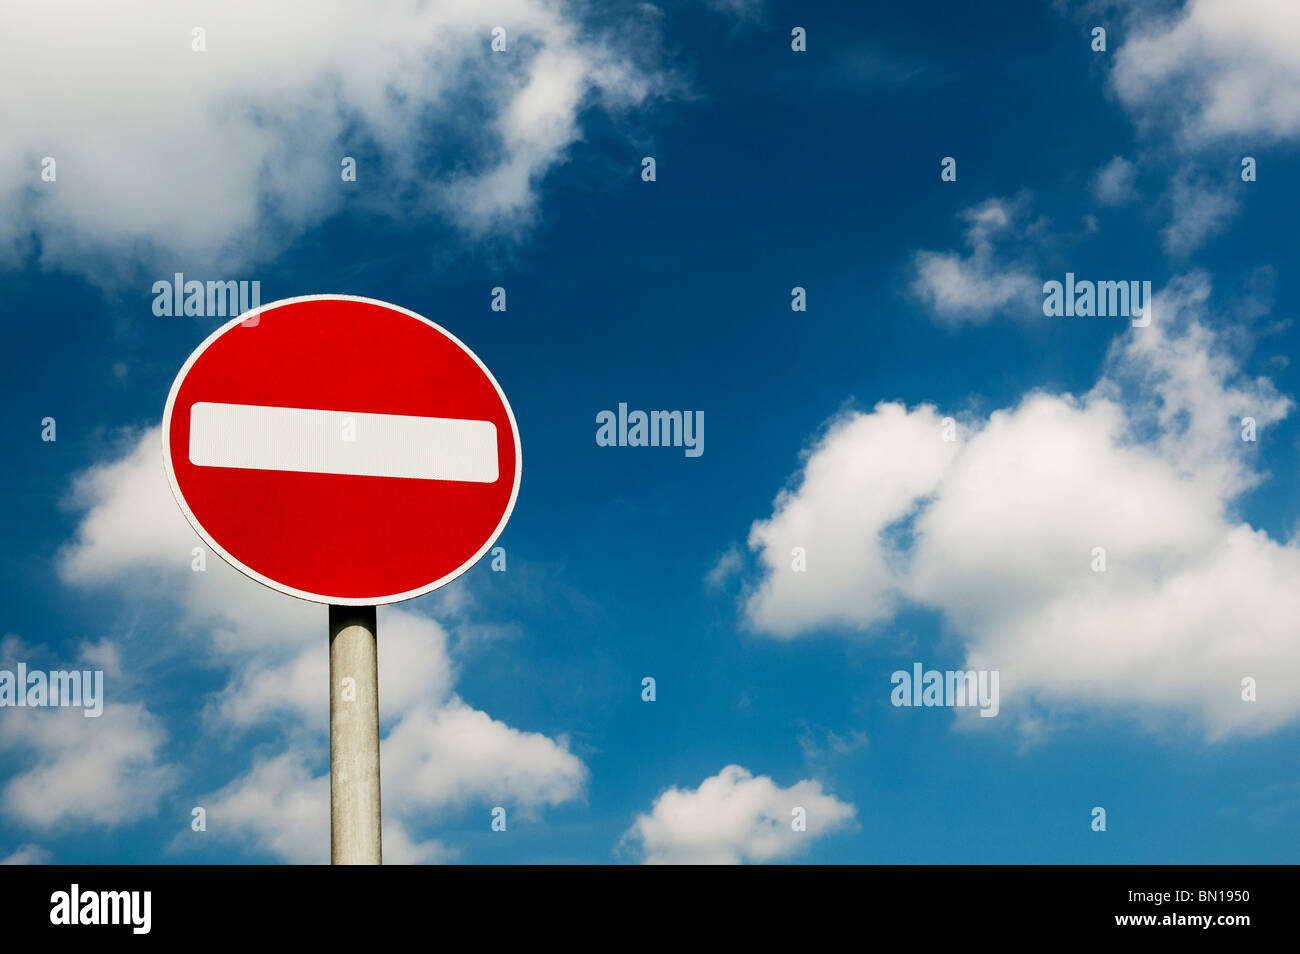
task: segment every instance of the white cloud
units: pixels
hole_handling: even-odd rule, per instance
[[[693,789],[670,788],[658,797],[649,813],[639,815],[624,837],[624,843],[639,847],[647,864],[731,864],[774,861],[805,851],[810,841],[852,823],[857,809],[825,792],[818,780],[804,780],[784,789],[767,776],[756,776],[741,766],[731,764]],[[794,831],[792,825],[794,808],[802,808],[806,814],[806,831]]]
[[[528,817],[538,809],[578,798],[587,779],[586,767],[564,744],[537,733],[521,732],[472,708],[451,692],[452,668],[446,653],[446,634],[436,622],[390,607],[379,616],[381,724],[391,727],[381,742],[385,863],[433,863],[450,859],[454,851],[438,841],[415,843],[408,830],[477,801],[506,805]],[[264,847],[290,863],[322,862],[328,845],[328,772],[313,776],[302,752],[291,750],[262,761],[210,798],[210,816],[219,819],[244,845]],[[254,666],[255,678],[234,677],[219,699],[219,715],[239,726],[265,724],[278,717],[301,720],[305,727],[297,749],[321,752],[314,728],[327,724],[328,661],[323,644],[279,666]]]
[[[962,217],[967,223],[965,239],[971,250],[967,256],[956,252],[917,251],[914,258],[915,276],[911,286],[913,292],[939,321],[953,326],[964,323],[983,324],[1002,309],[1023,305],[1029,310],[1029,303],[1040,290],[1040,284],[1017,260],[1003,260],[997,249],[998,242],[1024,237],[1025,231],[1022,223],[1024,200],[1010,201],[992,198],[963,212]]]
[[[1238,206],[1237,200],[1223,188],[1216,186],[1186,169],[1174,178],[1171,191],[1172,213],[1171,221],[1161,233],[1165,250],[1173,256],[1185,256],[1198,249],[1211,237],[1223,231]]]
[[[1111,84],[1141,132],[1161,143],[1152,155],[1179,157],[1163,202],[1171,206],[1170,221],[1160,233],[1165,251],[1177,259],[1191,254],[1225,229],[1239,207],[1236,190],[1242,185],[1235,174],[1202,173],[1189,160],[1190,154],[1213,152],[1218,164],[1225,141],[1238,145],[1237,159],[1254,149],[1252,145],[1278,140],[1294,140],[1300,133],[1300,50],[1290,37],[1300,29],[1300,8],[1290,0],[1190,0],[1172,15],[1135,6],[1125,29],[1126,40],[1115,53]],[[1106,187],[1100,177],[1096,187],[1101,198]]]
[[[711,588],[717,589],[725,585],[727,581],[737,574],[743,569],[744,559],[742,554],[737,546],[732,545],[720,556],[705,576],[705,582]]]
[[[250,727],[287,715],[309,724],[328,718],[328,695],[321,690],[328,685],[328,656],[322,640],[303,637],[297,654],[280,660],[267,660],[267,665],[236,668],[228,685],[214,702],[214,717],[232,725]],[[379,655],[380,712],[383,723],[397,720],[417,706],[442,706],[450,700],[454,671],[447,653],[447,634],[436,622],[402,609],[387,607],[380,610],[381,651]]]
[[[455,698],[442,707],[422,706],[414,708],[384,738],[382,748],[385,805],[392,804],[399,815],[415,817],[426,811],[436,812],[475,800],[516,808],[527,814],[540,807],[556,805],[579,797],[587,777],[586,767],[567,748],[565,740],[555,741],[538,733],[520,732]]]
[[[0,865],[40,865],[49,864],[53,858],[52,853],[36,844],[26,844],[21,846],[15,851],[0,861]]]
[[[0,793],[0,805],[8,818],[37,829],[121,824],[153,815],[162,797],[176,785],[175,769],[160,762],[165,736],[158,719],[140,704],[109,700],[99,718],[86,718],[80,708],[12,708],[0,720],[0,751],[10,752],[9,759],[20,764]]]
[[[750,538],[765,573],[747,603],[752,625],[785,638],[826,625],[881,625],[904,601],[936,609],[965,644],[967,667],[999,669],[1004,711],[1015,704],[1102,706],[1147,717],[1180,717],[1212,737],[1273,729],[1300,716],[1300,642],[1294,628],[1300,613],[1300,545],[1279,543],[1231,516],[1232,501],[1263,478],[1253,467],[1255,446],[1240,440],[1241,417],[1253,416],[1264,431],[1292,409],[1267,380],[1244,378],[1204,325],[1207,280],[1197,275],[1176,282],[1159,296],[1152,326],[1123,333],[1096,388],[1082,397],[1036,392],[970,426],[960,442],[943,443],[935,409],[887,404],[839,419],[812,450],[797,488],[778,496],[772,517],[756,522]],[[789,547],[807,548],[807,573],[790,572]],[[1257,702],[1241,701],[1241,679],[1255,677],[1261,688]],[[1091,571],[1093,547],[1106,548],[1107,572]]]
[[[158,268],[239,267],[269,256],[303,230],[340,209],[346,194],[381,210],[403,214],[439,212],[473,232],[525,225],[537,201],[537,183],[581,134],[577,116],[591,102],[613,109],[644,101],[656,87],[656,77],[634,64],[648,46],[629,36],[596,36],[571,16],[571,8],[543,0],[488,0],[473,4],[408,0],[361,8],[344,0],[210,0],[178,6],[126,0],[112,4],[69,2],[8,6],[0,44],[0,100],[6,120],[6,146],[0,160],[0,260],[26,250],[29,237],[38,235],[45,262],[110,278],[114,265],[142,254]],[[363,158],[355,184],[340,181],[342,157]],[[491,52],[491,29],[507,29],[507,52]],[[42,158],[57,160],[57,181],[40,180]],[[206,52],[192,50],[193,28],[206,30]]]
[[[929,405],[909,412],[897,404],[881,404],[870,415],[849,414],[836,421],[803,466],[801,486],[778,495],[772,518],[754,523],[749,534],[749,547],[757,551],[765,574],[764,584],[748,596],[747,610],[751,623],[780,637],[798,635],[812,616],[824,622],[864,627],[892,615],[901,589],[896,547],[883,532],[915,509],[917,500],[930,493],[956,453],[957,444],[939,440],[941,416]],[[793,548],[804,548],[808,570],[803,573],[792,568]]]
[[[77,480],[71,504],[83,512],[76,535],[59,560],[65,582],[92,589],[107,588],[128,594],[136,607],[150,606],[177,654],[189,663],[228,670],[226,687],[208,698],[204,711],[210,731],[226,734],[255,727],[276,726],[287,738],[282,754],[264,753],[252,767],[210,798],[230,821],[216,830],[247,845],[260,845],[287,860],[317,859],[320,825],[328,842],[328,775],[312,776],[309,758],[327,756],[328,666],[326,608],[280,595],[242,576],[211,554],[204,573],[191,570],[191,549],[199,543],[175,504],[162,472],[159,429],[153,428],[133,438],[120,457],[92,468]],[[568,750],[567,741],[513,728],[467,705],[454,693],[455,669],[448,651],[448,634],[437,622],[405,609],[384,607],[379,614],[380,715],[387,732],[382,741],[386,857],[416,860],[446,858],[444,845],[414,842],[406,832],[481,798],[530,812],[580,797],[587,778],[586,766]],[[148,633],[150,655],[158,653],[157,634]],[[273,820],[259,819],[264,808]]]
[[[0,640],[0,663],[11,670],[21,661],[31,670],[100,669],[104,674],[97,707],[10,708],[0,720],[0,751],[8,752],[9,775],[0,792],[0,810],[12,822],[39,829],[88,825],[114,826],[150,816],[175,783],[176,771],[162,758],[166,737],[159,720],[141,703],[127,698],[127,691],[134,688],[132,679],[123,675],[118,644],[108,639],[80,645],[80,659],[72,665],[51,660],[46,646],[32,646],[11,634]],[[100,715],[87,718],[85,713],[98,708]]]
[[[287,752],[257,762],[250,772],[201,801],[207,811],[210,832],[233,832],[235,838],[251,850],[266,852],[292,864],[327,864],[330,850],[328,774],[314,776],[299,754]],[[414,842],[400,820],[384,817],[383,855],[385,864],[434,864],[451,860],[456,853],[439,841]]]
[[[1130,38],[1116,51],[1112,82],[1122,101],[1147,125],[1178,124],[1183,138],[1192,145],[1231,135],[1289,139],[1300,133],[1300,47],[1294,40],[1300,33],[1300,6],[1289,0],[1189,0],[1178,16],[1143,16],[1129,25]]]
[[[258,849],[290,863],[321,863],[329,859],[329,776],[314,776],[299,754],[289,751],[259,761],[245,774],[232,781],[224,789],[199,799],[208,816],[209,832],[230,834],[253,849]]]
[[[1093,192],[1099,201],[1108,205],[1119,205],[1133,200],[1137,194],[1134,187],[1135,173],[1135,164],[1117,155],[1098,169],[1093,181]]]

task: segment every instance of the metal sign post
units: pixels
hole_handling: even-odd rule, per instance
[[[380,752],[378,711],[376,606],[329,606],[330,749],[330,819],[332,864],[382,864],[381,833]]]

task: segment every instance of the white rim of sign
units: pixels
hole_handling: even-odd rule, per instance
[[[456,579],[474,565],[489,551],[504,529],[513,511],[518,495],[522,470],[522,451],[518,426],[510,404],[496,378],[477,355],[456,336],[440,325],[410,310],[397,305],[368,297],[339,294],[315,294],[282,299],[249,310],[217,329],[194,350],[176,376],[168,396],[162,421],[162,444],[164,467],[174,498],[189,523],[207,545],[230,565],[252,579],[276,591],[313,602],[349,606],[378,605],[398,602],[424,595]],[[376,305],[411,317],[442,333],[471,358],[494,387],[505,409],[513,434],[515,453],[515,473],[509,501],[497,527],[475,554],[450,573],[427,585],[401,593],[383,596],[356,598],[331,597],[290,587],[257,572],[228,553],[207,531],[191,510],[180,489],[174,471],[169,440],[174,404],[181,385],[192,367],[201,356],[218,338],[252,318],[279,307],[308,301],[350,301]]]

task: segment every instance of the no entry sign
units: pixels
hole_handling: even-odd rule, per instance
[[[192,526],[214,551],[247,575],[275,589],[303,599],[339,605],[369,605],[399,601],[426,593],[459,576],[489,550],[509,519],[519,488],[521,453],[517,424],[502,389],[482,362],[450,332],[411,311],[375,300],[337,294],[286,299],[254,309],[217,330],[192,353],[172,385],[163,419],[163,461],[175,497]]]

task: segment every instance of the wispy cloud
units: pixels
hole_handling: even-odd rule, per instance
[[[1115,156],[1099,169],[1093,178],[1093,193],[1100,202],[1107,205],[1119,205],[1133,200],[1138,195],[1134,187],[1135,175],[1135,164],[1121,156]]]
[[[1224,186],[1213,183],[1189,170],[1184,170],[1175,177],[1171,188],[1170,199],[1172,207],[1171,221],[1161,232],[1164,247],[1169,254],[1178,257],[1186,256],[1200,248],[1209,239],[1223,231],[1238,208],[1238,201]]]
[[[1019,251],[1014,246],[1024,240],[1028,226],[1024,220],[1028,198],[1013,199],[991,198],[960,213],[966,224],[964,237],[970,253],[921,250],[914,255],[912,291],[937,320],[948,325],[983,324],[1003,310],[1015,310],[1022,306],[1028,314],[1040,284],[1019,259]]]
[[[144,258],[163,266],[236,268],[266,257],[352,201],[381,213],[440,216],[471,233],[514,231],[527,226],[538,202],[540,181],[581,135],[579,114],[592,104],[614,110],[646,101],[659,86],[634,22],[619,36],[593,33],[565,7],[540,0],[498,0],[468,5],[407,0],[365,9],[340,0],[292,0],[274,5],[245,0],[169,6],[129,0],[110,6],[84,0],[62,4],[11,6],[0,39],[0,87],[39,90],[39,94],[6,98],[6,147],[0,154],[0,264],[14,263],[38,246],[44,264],[89,274],[110,285],[118,270]],[[342,181],[342,158],[359,159],[356,182]],[[505,51],[491,49],[496,27],[505,29]],[[54,160],[55,181],[41,178],[46,157]]]

